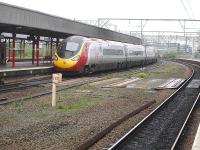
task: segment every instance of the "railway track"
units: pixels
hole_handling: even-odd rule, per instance
[[[37,86],[43,84],[51,83],[51,76],[46,76],[48,77],[36,78],[20,81],[10,82],[8,83],[0,84],[0,92],[10,92],[10,91],[23,89],[29,87]],[[87,75],[92,77],[94,77],[92,76],[99,77],[107,75],[111,73],[115,73],[116,71],[107,71],[109,72],[104,72],[96,73],[91,75]],[[160,66],[161,65],[163,64],[161,63],[157,63],[159,64],[155,64],[151,65],[151,67],[145,70],[147,70],[152,69]],[[69,75],[67,75],[64,80],[67,80],[76,78],[76,77]],[[141,71],[141,67],[137,67],[135,72]],[[125,70],[119,70],[121,71],[117,71],[118,72],[122,72]]]
[[[197,101],[199,100],[200,96],[199,92],[199,88],[192,87],[192,85],[188,86],[191,81],[199,80],[200,76],[200,69],[197,65],[191,64],[194,71],[192,75],[173,95],[167,99],[151,113],[133,128],[125,135],[109,148],[109,150],[114,150],[118,149],[122,150],[137,149],[135,150],[162,149],[174,149],[177,143],[193,109]]]
[[[42,84],[48,83],[51,82],[51,76],[48,76],[40,78],[26,79],[21,81],[17,81],[6,83],[5,83],[2,85],[0,85],[0,92],[8,92],[12,90],[16,90],[21,89],[28,87],[35,86]]]
[[[16,90],[22,90],[25,88],[29,88],[46,84],[50,84],[52,80],[51,81],[51,76],[46,77],[37,79],[31,79],[23,81],[16,82],[12,82],[2,85],[0,85],[0,93],[6,92],[10,92]],[[123,72],[125,70],[121,70],[119,71],[110,71],[97,73],[85,76],[80,76],[76,77],[72,76],[67,76],[63,79],[63,83],[66,81],[79,79],[80,77],[80,81],[73,83],[72,83],[69,85],[60,85],[60,86],[57,91],[61,91],[67,89],[77,86],[85,84],[91,82],[93,82],[105,79],[107,78],[105,76],[110,74],[113,73],[119,72]],[[6,97],[0,98],[0,105],[6,104],[17,101],[21,100],[32,99],[30,98],[35,98],[46,95],[51,94],[51,89],[49,90],[44,92],[38,93],[28,96],[24,97],[12,98],[11,99]],[[147,71],[159,67],[165,63],[163,62],[158,62],[160,63],[153,64],[147,68],[142,68],[143,71]],[[137,67],[136,69],[135,67],[133,73],[136,73],[141,71],[141,67]],[[89,79],[90,78],[92,79]]]
[[[47,95],[52,93],[51,89],[49,89],[49,90],[38,93],[28,96],[16,98],[10,99],[5,98],[1,99],[0,100],[0,105],[8,104],[12,102],[16,102],[17,101],[30,99],[39,97]],[[101,80],[101,78],[97,78],[95,77],[90,79],[88,78],[82,79],[82,77],[80,81],[75,82],[68,85],[63,84],[59,86],[58,87],[57,91],[61,91],[67,89],[77,86],[78,86],[94,81],[92,82],[96,81]]]

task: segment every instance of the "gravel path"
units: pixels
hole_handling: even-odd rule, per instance
[[[137,108],[149,101],[156,100],[156,104],[152,105],[152,106],[126,121],[116,128],[104,138],[94,145],[91,149],[101,149],[105,147],[109,147],[109,144],[116,141],[119,137],[125,133],[158,105],[160,103],[171,94],[175,90],[164,90],[158,91],[142,89],[136,89],[114,88],[104,89],[97,86],[93,86],[86,84],[81,86],[69,89],[58,93],[57,97],[58,103],[57,108],[51,108],[51,96],[46,96],[35,99],[13,103],[8,105],[0,106],[0,149],[4,150],[7,149],[11,150],[20,149],[75,149],[82,143],[91,138],[106,127]],[[169,71],[160,71],[158,74],[158,70],[153,73],[148,77],[149,79],[156,78],[169,78],[174,77],[183,78],[187,78],[191,72],[187,67],[179,64],[169,62],[159,69],[166,68],[171,68],[172,66],[176,68]],[[133,75],[133,72],[129,71],[117,73],[111,73],[109,77],[120,77]]]

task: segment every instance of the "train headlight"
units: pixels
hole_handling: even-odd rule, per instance
[[[80,57],[81,56],[77,55],[75,56],[70,60],[77,61],[78,61]]]
[[[55,54],[52,58],[53,61],[57,61],[58,59],[58,58]]]

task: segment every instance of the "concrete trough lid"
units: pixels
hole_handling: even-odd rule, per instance
[[[119,81],[115,83],[110,84],[102,87],[105,88],[111,88],[116,87],[121,88],[119,87],[123,88],[121,87],[126,87],[126,85],[130,84],[136,81],[140,80],[140,78],[133,78],[131,79],[125,79],[121,81]]]
[[[196,89],[200,88],[200,80],[195,79],[193,80],[188,84],[187,88],[198,88]]]
[[[143,89],[153,89],[161,84],[162,84],[167,80],[159,79],[144,79],[140,80],[137,80],[137,81],[127,85],[126,88],[130,88]]]
[[[101,86],[99,87],[113,83],[115,83],[119,81],[124,80],[123,78],[110,78],[112,79],[107,79],[99,81],[92,83],[89,84],[92,86]]]
[[[168,80],[164,83],[156,87],[155,89],[159,90],[162,89],[175,89],[179,87],[185,80],[186,79],[177,78],[179,79],[172,78],[174,79],[170,79]]]

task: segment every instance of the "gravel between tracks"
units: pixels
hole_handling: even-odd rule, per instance
[[[177,147],[175,148],[178,150],[188,150],[192,149],[193,143],[194,140],[197,132],[197,130],[200,124],[200,101],[198,101],[193,112],[192,113],[188,122],[183,132],[183,135],[182,135]]]
[[[69,89],[58,93],[57,100],[58,98],[58,104],[57,109],[51,108],[50,104],[51,96],[46,96],[31,100],[18,102],[7,105],[0,106],[0,149],[4,150],[7,149],[11,150],[20,149],[76,149],[79,145],[92,137],[112,123],[149,101],[156,100],[156,103],[149,108],[123,123],[92,147],[90,149],[101,149],[104,147],[109,147],[109,144],[115,141],[152,110],[175,90],[167,90],[157,91],[141,89],[125,89],[123,88],[103,89],[86,84],[81,86]],[[154,78],[173,78],[171,77],[187,78],[191,72],[187,67],[174,63],[170,62],[162,66],[167,68],[174,67],[173,71],[154,74],[148,77],[149,79]],[[112,74],[109,76],[124,76],[123,72]],[[126,71],[126,74],[131,74]]]

